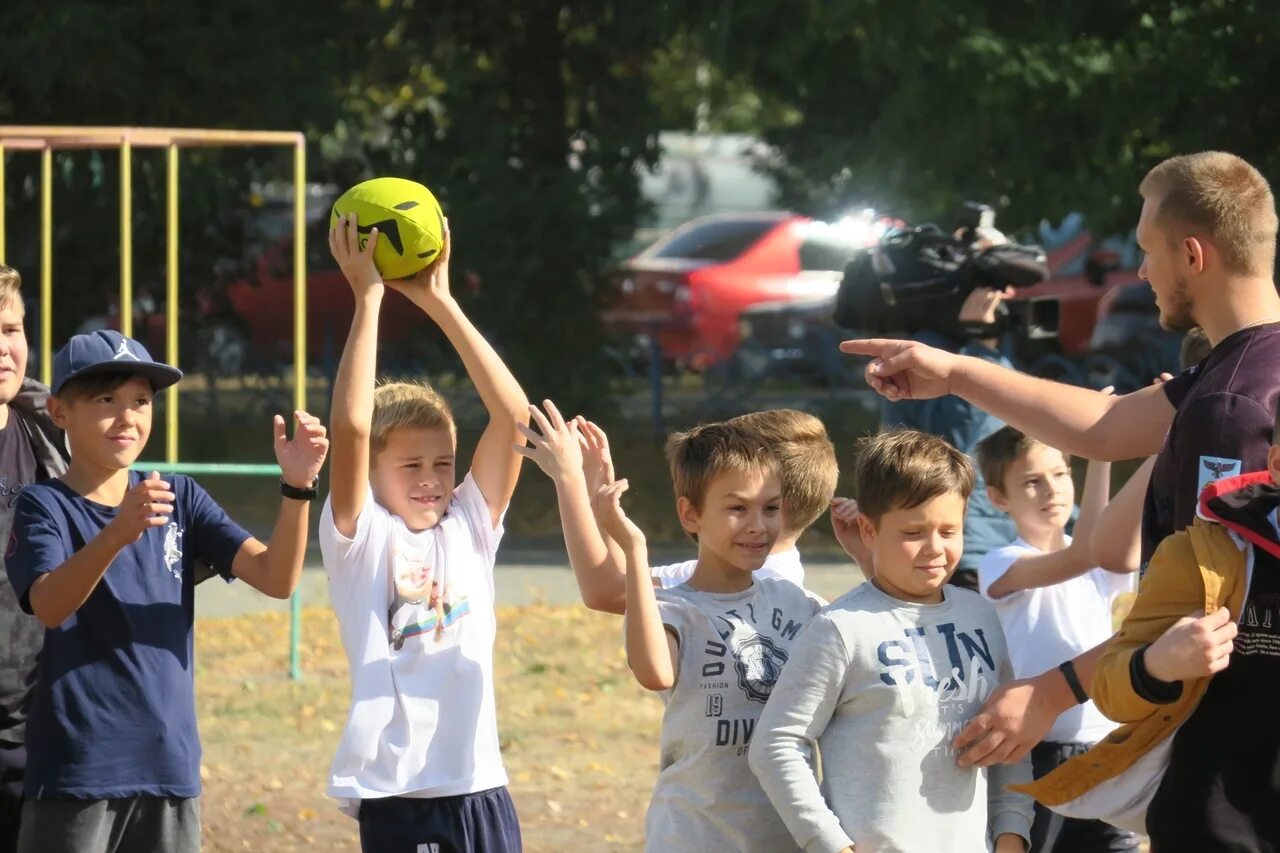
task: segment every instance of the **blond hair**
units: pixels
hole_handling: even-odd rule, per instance
[[[778,472],[782,491],[784,527],[787,534],[803,532],[825,513],[835,492],[839,471],[834,447],[822,421],[812,414],[794,409],[777,409],[738,416],[726,422],[756,435],[768,446],[778,461]]]
[[[447,429],[456,442],[456,429],[451,411],[445,399],[429,385],[405,382],[390,382],[375,388],[370,433],[370,452],[375,453],[385,448],[389,435],[393,430],[403,428]]]
[[[886,513],[894,510],[914,508],[933,498],[953,492],[967,500],[975,487],[975,471],[969,458],[940,437],[913,430],[895,430],[880,433],[859,441],[859,455],[855,470],[859,510],[876,523]]]
[[[1156,203],[1156,220],[1167,230],[1170,226],[1205,237],[1216,247],[1228,269],[1244,275],[1271,275],[1274,267],[1278,223],[1274,197],[1267,181],[1258,170],[1239,157],[1225,152],[1209,151],[1169,158],[1151,169],[1140,185],[1139,191],[1143,198]],[[1183,235],[1171,233],[1170,238],[1176,242]]]
[[[777,472],[777,460],[759,436],[750,431],[728,423],[713,423],[699,426],[687,431],[674,433],[667,440],[665,450],[671,474],[675,496],[687,498],[700,512],[709,486],[715,476],[727,471],[748,472],[760,471]]]
[[[21,287],[21,277],[17,270],[4,264],[0,264],[0,308],[8,307],[12,302],[16,301],[18,308],[22,308]]]

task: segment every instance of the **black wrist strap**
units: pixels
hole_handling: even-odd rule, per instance
[[[1074,664],[1072,660],[1068,660],[1060,664],[1058,668],[1063,675],[1076,700],[1077,704],[1082,704],[1089,701],[1089,697],[1082,685],[1075,670]]]
[[[317,485],[318,483],[318,478],[311,483],[308,488],[298,488],[288,484],[281,479],[279,488],[281,496],[288,499],[310,501],[316,499],[318,495]]]

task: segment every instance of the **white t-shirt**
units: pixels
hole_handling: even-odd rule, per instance
[[[1132,590],[1133,576],[1096,568],[1064,582],[1047,587],[1022,590],[1000,599],[990,597],[989,589],[1020,557],[1043,553],[1019,537],[1011,544],[988,552],[978,566],[979,591],[993,603],[1006,636],[1016,678],[1025,678],[1048,671],[1105,641],[1114,634],[1111,608],[1114,595]],[[1044,739],[1060,743],[1096,743],[1118,726],[1100,713],[1091,701],[1072,708],[1059,717]]]
[[[499,748],[492,670],[495,631],[493,568],[503,526],[494,527],[483,496],[469,473],[455,490],[445,514],[437,526],[415,534],[367,493],[353,539],[347,539],[335,529],[330,501],[326,500],[319,526],[321,550],[351,676],[352,698],[348,719],[331,768],[328,795],[338,798],[343,811],[355,817],[360,799],[391,796],[440,797],[467,794],[508,784]]]
[[[753,573],[753,578],[776,578],[789,581],[803,589],[804,571],[798,550],[794,547],[786,551],[768,555],[762,567]],[[651,576],[658,580],[661,588],[670,589],[686,582],[692,575],[696,567],[697,561],[691,560],[680,563],[656,567],[651,567]]]

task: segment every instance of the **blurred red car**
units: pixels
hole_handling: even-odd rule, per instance
[[[739,315],[748,307],[762,302],[803,301],[836,294],[844,267],[855,251],[875,243],[886,226],[869,214],[828,223],[785,212],[717,214],[698,218],[677,228],[617,268],[613,281],[612,302],[601,316],[610,330],[647,346],[656,338],[664,365],[701,369],[730,358],[739,342]]]

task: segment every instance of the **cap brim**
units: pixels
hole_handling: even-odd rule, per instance
[[[142,376],[150,380],[155,390],[161,390],[175,384],[183,378],[183,372],[171,366],[153,362],[119,361],[111,361],[88,366],[72,373],[63,378],[61,382],[50,390],[55,397],[68,381],[87,376],[114,373],[130,374]]]

